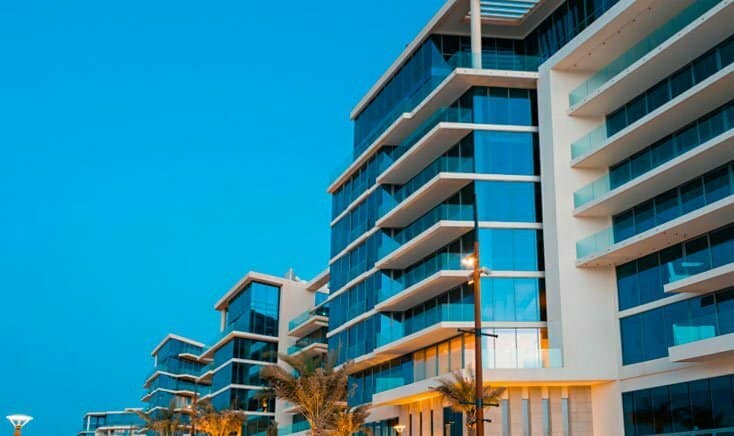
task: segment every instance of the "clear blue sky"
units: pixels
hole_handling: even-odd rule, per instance
[[[324,189],[351,152],[352,130],[347,113],[441,4],[443,0],[299,1],[125,1],[74,0],[66,1],[3,0],[0,4],[0,285],[3,299],[0,338],[5,354],[0,360],[0,416],[15,412],[32,414],[37,419],[27,427],[26,436],[74,435],[79,429],[83,411],[139,406],[143,380],[153,363],[148,353],[169,330],[206,341],[216,333],[217,317],[212,307],[217,298],[250,268],[281,275],[292,265],[301,277],[311,277],[327,265],[330,201]],[[11,432],[10,424],[0,424],[0,435]]]

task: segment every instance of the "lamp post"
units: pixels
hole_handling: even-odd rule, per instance
[[[484,436],[484,402],[482,350],[482,334],[481,297],[481,284],[480,280],[483,275],[488,276],[490,273],[489,269],[480,267],[479,245],[479,241],[475,240],[472,254],[462,259],[462,263],[465,267],[472,268],[473,272],[474,314],[475,357],[475,396],[476,418],[476,436]],[[497,335],[490,334],[486,336],[497,337]]]
[[[14,427],[15,431],[14,432],[14,436],[21,436],[21,429],[33,419],[31,416],[19,414],[13,414],[15,415],[10,415],[6,417],[11,423]]]
[[[403,431],[404,431],[406,426],[401,424],[400,424],[393,426],[393,428],[398,436],[402,435]]]

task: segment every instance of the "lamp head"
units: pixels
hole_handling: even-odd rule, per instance
[[[393,425],[393,429],[399,434],[402,434],[406,427],[405,425],[399,424],[394,426]]]
[[[468,255],[461,259],[461,264],[466,268],[472,269],[474,268],[476,263],[476,259],[474,255]]]
[[[15,415],[10,415],[6,417],[11,423],[15,428],[21,428],[25,426],[29,422],[33,419],[31,416],[19,414],[13,414]]]

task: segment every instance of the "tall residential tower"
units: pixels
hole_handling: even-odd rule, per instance
[[[355,361],[353,404],[371,403],[370,427],[378,434],[391,434],[393,425],[404,425],[406,435],[461,435],[463,418],[447,408],[429,388],[441,376],[474,364],[475,336],[459,332],[473,326],[473,296],[469,273],[460,262],[479,243],[481,265],[489,270],[481,280],[483,328],[499,337],[481,339],[486,382],[507,388],[498,408],[488,409],[487,435],[576,435],[711,434],[710,428],[734,434],[734,256],[734,139],[734,5],[732,0],[448,0],[354,109],[354,160],[333,183],[328,345],[341,361]]]

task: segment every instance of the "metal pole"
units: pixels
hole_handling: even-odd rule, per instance
[[[21,436],[21,426],[16,426],[15,429],[14,436]]]
[[[474,259],[473,277],[474,287],[474,319],[475,341],[475,369],[476,399],[476,436],[484,436],[484,419],[483,396],[483,375],[482,352],[482,327],[481,304],[481,286],[480,282],[481,276],[479,252],[479,242],[477,238],[474,243],[474,251],[473,255]]]

